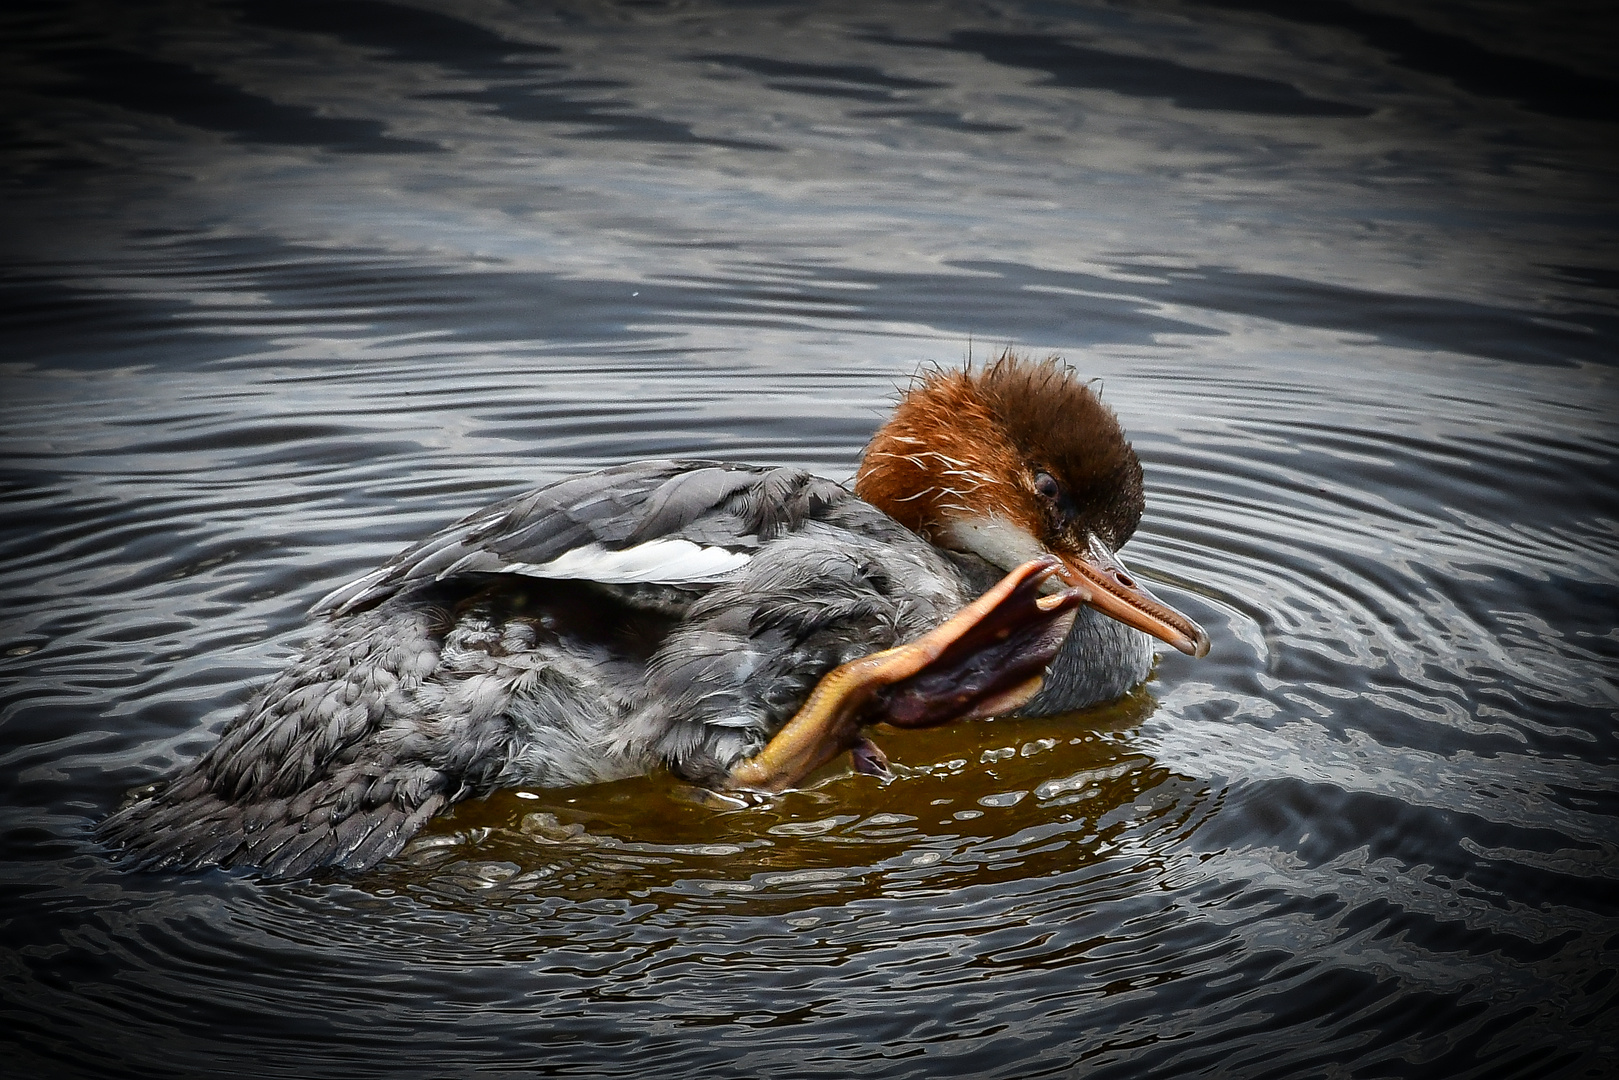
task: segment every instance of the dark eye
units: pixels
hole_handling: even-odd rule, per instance
[[[1034,479],[1034,486],[1037,493],[1046,500],[1056,501],[1060,495],[1060,487],[1056,480],[1049,474],[1045,472],[1038,472]]]

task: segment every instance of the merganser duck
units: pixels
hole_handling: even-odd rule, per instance
[[[324,622],[305,651],[253,698],[210,751],[170,781],[144,790],[102,824],[100,835],[141,868],[255,867],[265,878],[298,878],[324,867],[362,871],[397,853],[429,818],[456,801],[510,787],[590,784],[661,769],[710,787],[781,792],[845,751],[859,772],[886,774],[888,761],[864,732],[874,723],[918,727],[1001,714],[1054,715],[1115,699],[1149,675],[1153,636],[1192,656],[1207,653],[1208,635],[1137,582],[1117,558],[1144,511],[1142,469],[1114,414],[1060,361],[1033,362],[1008,353],[980,370],[936,371],[919,378],[865,449],[852,490],[799,470],[692,460],[639,462],[574,477],[493,504],[423,541],[315,605]]]

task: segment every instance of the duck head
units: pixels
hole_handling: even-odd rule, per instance
[[[980,370],[936,371],[921,375],[865,450],[854,486],[858,495],[938,547],[973,554],[1006,571],[1049,553],[1061,559],[1060,577],[1091,592],[1091,606],[1192,656],[1204,656],[1209,649],[1209,637],[1196,623],[1157,598],[1124,567],[1116,552],[1133,536],[1144,509],[1143,470],[1115,415],[1069,367],[1054,358],[1035,362],[1008,353]]]

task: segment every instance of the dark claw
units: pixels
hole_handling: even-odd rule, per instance
[[[892,775],[886,755],[877,745],[868,738],[863,737],[850,751],[852,764],[856,772],[891,780]]]

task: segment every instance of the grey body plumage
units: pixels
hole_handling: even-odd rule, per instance
[[[719,782],[734,763],[756,752],[794,714],[821,676],[844,662],[920,637],[997,579],[999,571],[972,557],[941,552],[836,484],[799,471],[702,462],[646,462],[589,474],[503,501],[445,530],[317,605],[328,618],[297,660],[262,689],[200,761],[108,819],[101,833],[141,866],[181,868],[243,862],[271,877],[297,877],[323,866],[362,870],[393,854],[435,813],[459,799],[519,785],[558,786],[606,781],[665,767],[695,782]],[[535,577],[510,567],[536,568],[595,545],[606,565],[639,546],[671,539],[746,557],[718,580],[601,582]],[[1097,683],[1065,652],[1053,666],[1054,683],[1035,703],[1046,713],[1089,705]],[[1138,682],[1146,668],[1136,663],[1123,678]],[[1142,640],[1140,633],[1101,617],[1101,622]]]

